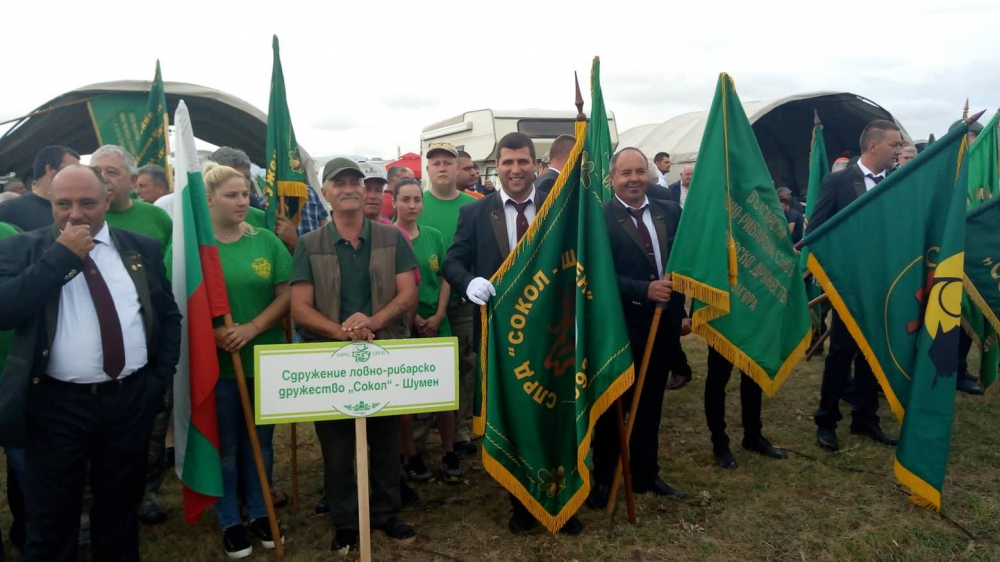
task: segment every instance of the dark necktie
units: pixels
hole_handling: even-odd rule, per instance
[[[513,205],[517,212],[516,221],[517,240],[520,241],[520,240],[528,229],[529,223],[525,214],[526,206],[531,203],[530,199],[526,200],[526,201],[519,203],[509,199],[507,203]]]
[[[645,252],[650,256],[655,256],[650,233],[643,220],[643,209],[639,209],[637,210],[630,207],[626,207],[627,212],[636,220],[638,232],[643,243]]]
[[[125,355],[122,329],[112,296],[106,283],[92,258],[88,255],[84,259],[85,266],[83,273],[93,300],[98,318],[103,350],[103,367],[106,374],[112,379],[116,379],[121,373],[125,365]]]
[[[877,185],[884,179],[885,179],[883,175],[876,176],[872,174],[866,174],[866,177],[870,179]]]

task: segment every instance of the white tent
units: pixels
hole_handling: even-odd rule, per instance
[[[774,100],[743,102],[743,107],[752,126],[776,185],[785,186],[804,195],[808,174],[808,158],[815,110],[824,124],[824,136],[830,162],[849,150],[851,155],[857,155],[860,135],[866,123],[876,119],[895,120],[889,112],[877,104],[861,96],[847,92],[814,92],[793,95]],[[673,166],[669,175],[672,182],[679,174],[681,165],[696,162],[709,111],[699,111],[678,115],[660,124],[646,124],[628,129],[619,135],[619,147],[637,147],[652,159],[657,152],[669,152]],[[904,129],[904,140],[909,138]]]

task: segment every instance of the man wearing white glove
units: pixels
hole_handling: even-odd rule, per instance
[[[533,183],[535,176],[535,152],[532,140],[522,133],[510,133],[502,138],[496,146],[497,168],[502,189],[460,208],[455,238],[442,267],[443,276],[455,291],[477,305],[474,325],[476,350],[481,340],[481,307],[497,294],[489,280],[499,268],[527,230],[548,193],[535,190]],[[528,531],[538,523],[521,503],[511,496],[514,512],[509,522],[509,529],[515,533]],[[577,535],[583,528],[577,517],[572,517],[559,532]]]

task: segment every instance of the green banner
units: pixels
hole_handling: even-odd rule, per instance
[[[698,154],[698,160],[667,267],[672,276],[675,290],[695,299],[691,330],[705,338],[707,343],[757,382],[770,397],[808,349],[811,333],[805,286],[791,241],[789,229],[768,169],[729,75],[721,74]]]
[[[483,459],[486,470],[519,500],[550,532],[556,532],[579,508],[590,492],[590,474],[586,463],[594,424],[602,413],[632,384],[634,376],[631,353],[603,211],[604,176],[610,144],[605,135],[589,136],[585,122],[576,123],[576,143],[559,178],[526,233],[491,280],[497,292],[484,311],[479,371],[481,400],[475,420],[476,433],[483,433]],[[600,102],[599,67],[595,59],[593,74],[594,105]],[[581,157],[584,151],[606,161],[592,166]]]
[[[949,450],[956,388],[965,232],[966,173],[962,165],[967,127],[962,124],[809,235],[806,242],[810,249],[809,266],[864,354],[883,389],[887,400],[902,424],[895,466],[896,477],[913,491],[912,501],[939,510]]]
[[[287,104],[286,93],[280,56],[278,39],[276,34],[273,38],[273,61],[265,154],[267,159],[267,166],[264,189],[266,222],[268,229],[274,230],[279,205],[283,201],[285,207],[283,213],[297,225],[300,219],[300,214],[308,195],[304,164],[299,151]]]
[[[997,378],[996,366],[998,343],[997,333],[1000,332],[1000,305],[1000,238],[997,228],[1000,223],[1000,198],[994,198],[969,212],[966,221],[966,236],[965,287],[969,298],[975,305],[972,309],[976,311],[983,320],[983,334],[980,341],[984,348],[983,363],[992,358],[993,363],[992,376],[984,367],[981,371],[981,381],[984,388],[989,387]]]
[[[968,210],[973,210],[1000,194],[1000,179],[998,173],[998,123],[1000,112],[997,112],[969,148]],[[1000,358],[1000,349],[997,345],[998,341],[997,328],[990,324],[988,316],[995,313],[985,306],[981,296],[977,299],[971,293],[963,298],[963,327],[980,350],[980,379],[984,389],[989,387],[997,378]],[[982,216],[975,223],[967,222],[967,254],[972,247],[979,253],[988,247],[991,240],[997,240],[996,222],[988,229],[981,228]]]
[[[803,231],[807,231],[809,218],[817,200],[818,200],[823,178],[830,171],[830,167],[826,151],[823,129],[817,114],[813,131],[810,151],[807,193]],[[807,299],[811,301],[822,294],[822,290],[811,276],[806,282],[806,289]],[[814,306],[810,311],[811,318],[817,326],[823,321],[822,314],[823,304]],[[809,252],[807,248],[802,248],[799,260],[800,268],[805,272]]]
[[[159,62],[157,60],[155,75],[148,94],[138,92],[107,94],[95,96],[87,102],[95,130],[100,145],[111,144],[121,146],[134,155],[139,167],[149,164],[157,164],[168,170],[168,179],[170,175],[167,158],[168,148],[167,133],[168,127],[167,106]]]

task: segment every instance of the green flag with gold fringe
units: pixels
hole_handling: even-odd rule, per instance
[[[989,200],[968,213],[966,223],[965,289],[969,300],[984,322],[983,327],[987,349],[982,358],[983,363],[990,361],[992,355],[993,369],[987,370],[985,364],[981,370],[981,382],[985,390],[996,381],[997,373],[996,365],[997,335],[1000,330],[1000,262],[1000,236],[996,227],[1000,224],[1000,196]],[[964,327],[968,317],[963,317]]]
[[[965,154],[967,125],[960,125],[809,235],[805,241],[810,250],[809,266],[870,365],[902,427],[896,453],[895,476],[913,492],[911,499],[918,504],[940,510],[942,489],[947,465],[954,408],[962,298],[967,168],[962,165]]]
[[[769,395],[773,395],[807,350],[812,332],[801,270],[791,242],[789,228],[764,159],[729,75],[721,74],[700,147],[694,173],[667,267],[676,290],[693,299],[692,330],[753,380]]]
[[[998,123],[1000,116],[999,110],[969,147],[968,200],[969,217],[967,224],[967,253],[971,254],[973,250],[983,251],[999,238],[996,227],[999,223],[986,223],[991,228],[981,228],[984,216],[990,218],[989,212],[973,221],[971,212],[1000,194],[1000,178],[998,174]],[[990,322],[988,317],[992,312],[980,295],[978,299],[970,292],[963,298],[963,313],[962,326],[980,351],[980,381],[985,390],[997,379],[1000,354],[997,329]],[[971,255],[967,255],[968,264],[972,264]]]
[[[273,63],[270,94],[265,156],[267,160],[264,190],[265,204],[265,220],[268,229],[273,231],[278,213],[282,212],[297,225],[308,196],[305,168],[297,143],[288,108],[282,67],[280,58],[278,37],[274,35],[273,40]],[[283,203],[284,208],[279,210]]]
[[[576,122],[576,142],[559,177],[528,230],[491,280],[497,292],[484,308],[479,370],[480,389],[474,429],[483,435],[483,463],[486,470],[511,493],[551,532],[556,532],[576,512],[590,492],[590,475],[586,463],[594,425],[601,414],[631,385],[635,374],[604,217],[604,172],[608,167],[610,139],[605,133],[590,135],[585,121]],[[595,105],[591,123],[599,119],[597,105],[600,99],[599,64],[595,58],[592,77],[592,93]]]

